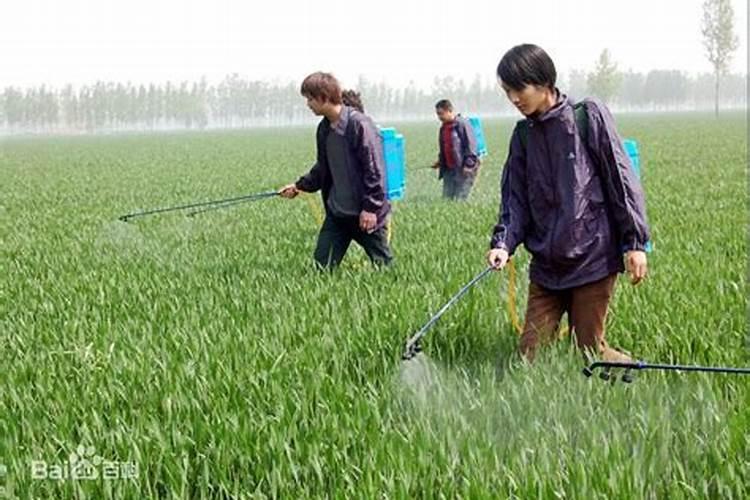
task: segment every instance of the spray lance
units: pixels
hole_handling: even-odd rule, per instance
[[[281,195],[276,191],[268,191],[229,198],[188,204],[154,209],[126,214],[118,217],[120,221],[127,222],[132,219],[138,217],[183,210],[195,209],[187,215],[192,216],[207,211],[234,206],[238,204],[273,197]]]
[[[493,271],[494,267],[489,266],[477,275],[468,283],[463,287],[441,307],[439,311],[432,316],[424,326],[423,326],[407,340],[404,351],[402,355],[402,360],[406,361],[411,360],[417,356],[422,350],[420,343],[422,339],[428,331],[447,310],[453,305],[467,292],[476,284]]]
[[[720,367],[689,365],[655,364],[642,361],[626,362],[620,362],[598,361],[592,363],[584,368],[582,372],[586,377],[591,377],[597,368],[601,369],[599,375],[602,380],[611,380],[611,369],[616,368],[625,370],[622,376],[621,380],[626,383],[631,383],[633,380],[632,371],[651,370],[690,372],[724,373],[729,374],[750,374],[750,368]]]

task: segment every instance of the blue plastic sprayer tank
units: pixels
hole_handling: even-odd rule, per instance
[[[474,132],[477,144],[477,149],[480,157],[485,157],[488,153],[485,138],[483,131],[481,120],[478,116],[470,116],[469,121],[471,125]]]
[[[383,141],[383,148],[386,172],[385,171],[386,183],[386,193],[387,199],[392,201],[402,199],[404,195],[405,185],[405,161],[404,136],[391,127],[380,129],[381,136]]]
[[[625,139],[623,142],[624,149],[630,160],[634,172],[639,180],[641,180],[641,167],[640,156],[637,141],[630,139]],[[651,241],[647,241],[645,248],[646,252],[651,252],[653,248]]]
[[[641,176],[641,172],[640,157],[636,140],[626,139],[623,143],[624,148],[631,161],[632,166],[635,173],[640,181]]]

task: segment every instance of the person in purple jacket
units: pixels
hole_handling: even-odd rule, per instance
[[[497,68],[498,79],[509,100],[526,118],[517,123],[511,138],[509,153],[502,174],[500,216],[494,228],[487,260],[496,269],[502,269],[521,243],[532,255],[527,309],[519,349],[525,359],[532,361],[539,345],[553,339],[565,311],[578,346],[588,355],[612,361],[630,361],[628,356],[608,346],[605,337],[605,320],[618,273],[627,270],[634,285],[640,283],[648,273],[645,246],[649,236],[643,191],[624,150],[611,113],[603,103],[595,99],[584,99],[582,110],[556,88],[556,69],[549,55],[537,45],[525,44],[511,48],[502,58]],[[585,112],[585,130],[579,130],[576,112]]]
[[[279,192],[284,198],[294,198],[301,192],[312,192],[321,191],[326,215],[320,231],[314,257],[320,267],[329,268],[337,266],[343,258],[352,240],[361,245],[372,262],[377,265],[387,265],[392,261],[392,255],[385,228],[390,211],[390,205],[385,196],[384,160],[381,139],[377,127],[371,118],[354,108],[344,104],[341,86],[335,77],[329,73],[317,72],[306,77],[301,86],[301,95],[307,99],[307,105],[314,114],[322,117],[316,132],[317,161],[308,173],[296,181],[281,188]],[[350,101],[361,108],[361,101]]]

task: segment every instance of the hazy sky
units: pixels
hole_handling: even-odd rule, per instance
[[[428,86],[434,75],[450,74],[471,80],[477,72],[490,79],[502,53],[516,43],[535,42],[549,51],[562,74],[573,68],[590,69],[602,48],[609,48],[622,70],[680,69],[692,72],[710,71],[701,42],[700,28],[702,0],[579,0],[575,1],[371,0],[270,1],[188,0],[8,0],[0,18],[0,85],[81,84],[101,79],[135,83],[196,80],[205,75],[212,84],[233,71],[247,78],[269,79],[275,77],[298,81],[308,73],[320,69],[332,71],[351,86],[359,74],[401,85],[411,80]],[[734,57],[731,71],[747,71],[747,1],[733,0],[740,46]]]

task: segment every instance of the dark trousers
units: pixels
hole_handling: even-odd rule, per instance
[[[624,355],[609,347],[605,339],[605,324],[608,306],[613,294],[617,273],[595,282],[566,290],[552,290],[544,288],[532,282],[530,286],[524,329],[520,341],[519,351],[527,360],[532,361],[540,343],[546,343],[553,340],[558,330],[563,313],[567,312],[572,335],[574,335],[579,348],[593,355],[613,360],[625,360],[618,357]]]
[[[317,263],[324,268],[335,267],[341,262],[352,240],[356,241],[363,248],[370,259],[376,265],[388,265],[393,258],[387,238],[387,230],[383,227],[369,234],[359,229],[359,217],[341,217],[327,214],[320,231],[314,256]]]
[[[468,197],[474,184],[476,176],[476,172],[472,172],[464,173],[462,168],[453,168],[445,170],[443,174],[443,197],[448,199],[459,200],[466,200]]]

